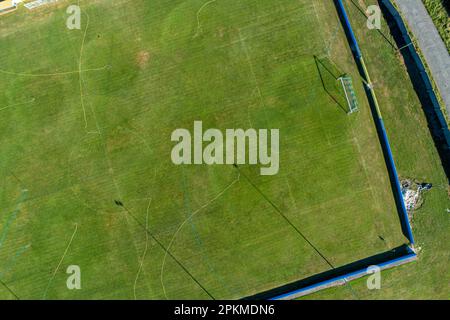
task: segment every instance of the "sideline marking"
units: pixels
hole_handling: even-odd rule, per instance
[[[75,224],[75,229],[67,246],[62,257],[61,258],[48,283],[46,289],[44,293],[43,299],[45,299],[46,298],[47,292],[51,284],[51,283],[56,275],[57,272],[64,259],[73,240],[77,231],[78,225],[79,224]]]

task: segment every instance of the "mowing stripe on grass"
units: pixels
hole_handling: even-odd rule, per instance
[[[16,218],[19,211],[19,207],[21,203],[25,202],[26,198],[27,198],[28,190],[24,189],[21,194],[17,202],[15,210],[10,214],[4,227],[3,228],[2,233],[0,237],[0,248],[1,248],[6,238],[11,224],[15,219]]]
[[[28,244],[24,246],[23,246],[17,250],[14,256],[7,262],[6,267],[2,270],[0,272],[0,277],[4,276],[3,275],[3,274],[7,274],[14,266],[18,257],[20,257],[31,245],[32,244]]]
[[[182,183],[183,193],[185,196],[184,205],[186,213],[185,215],[189,221],[191,228],[193,235],[194,233],[195,240],[201,252],[205,251],[204,243],[203,242],[195,224],[192,220],[193,216],[192,217],[192,212],[194,212],[191,207],[190,202],[189,192],[186,185],[186,178],[185,171],[183,168],[182,173]],[[228,285],[218,273],[214,267],[211,263],[207,251],[201,255],[203,260],[205,264],[208,268],[211,273],[223,286],[228,288]]]
[[[264,193],[251,181],[247,175],[240,171],[239,167],[236,164],[235,167],[238,171],[263,198],[268,202],[285,221],[304,239],[316,252],[332,269],[336,268],[333,265],[309,239],[290,221],[282,212]]]
[[[170,253],[162,243],[148,230],[146,226],[139,221],[130,211],[128,208],[127,208],[122,204],[123,205],[119,205],[124,209],[126,213],[130,215],[140,227],[144,229],[147,233],[161,248],[164,252],[172,258],[193,281],[212,299],[215,300],[215,299],[209,291],[192,275],[189,271],[174,255]]]
[[[218,199],[230,188],[236,183],[240,181],[240,173],[234,181],[233,181],[212,199],[203,205],[195,211],[187,218],[181,223],[176,231],[173,236],[170,242],[164,258],[161,270],[161,283],[163,287],[164,294],[166,294],[165,288],[163,280],[164,269],[166,258],[168,251],[171,247],[176,238],[177,234],[178,234],[185,224],[185,223],[191,219],[205,208]]]
[[[20,210],[19,209],[20,204],[26,201],[28,191],[27,189],[23,189],[19,198],[17,202],[16,209],[10,214],[4,227],[3,226],[2,234],[0,240],[0,248],[2,245],[6,238],[11,224],[15,219],[17,215]],[[8,268],[6,268],[6,272],[10,269],[17,257],[21,255],[29,246],[29,245],[28,245],[20,249],[19,250],[15,255],[11,262],[9,264]],[[17,294],[8,287],[4,281],[0,279],[0,283],[17,299],[20,300],[20,299]],[[0,275],[2,275],[1,272]]]
[[[0,279],[0,285],[1,283],[3,287],[4,286],[7,290],[9,292],[17,299],[15,300],[20,300],[20,298],[7,284]]]
[[[50,286],[59,269],[59,268],[63,261],[69,249],[76,234],[78,229],[78,225],[76,223],[75,228],[75,229],[65,250],[62,257],[61,258],[48,283],[43,296],[43,299],[45,299],[49,288],[50,288]]]
[[[252,186],[279,214],[305,241],[312,247],[315,251],[331,268],[331,269],[335,269],[334,265],[330,262],[320,250],[301,232],[282,212],[256,185],[243,173],[242,173],[237,165],[235,166],[239,172]],[[359,299],[359,297],[353,289],[351,285],[347,280],[345,283],[355,298]]]
[[[334,29],[336,35],[332,60],[356,74],[353,62],[340,52],[345,46],[335,26],[335,12],[326,8],[329,4],[315,3],[318,17],[314,15],[311,1],[268,0],[232,1],[226,5],[218,1],[200,13],[200,37],[191,42],[197,26],[195,14],[205,0],[187,4],[167,1],[140,2],[130,7],[125,0],[101,0],[86,8],[91,18],[81,61],[83,67],[113,65],[110,72],[81,73],[83,98],[80,103],[79,76],[43,78],[21,77],[18,84],[3,81],[9,98],[27,89],[38,105],[31,114],[21,109],[3,113],[20,125],[12,131],[7,121],[2,128],[7,152],[3,155],[31,190],[40,190],[30,208],[43,214],[32,215],[23,227],[31,232],[33,244],[41,244],[46,257],[57,250],[66,236],[58,211],[80,212],[85,237],[75,239],[81,258],[92,262],[92,275],[97,287],[76,293],[54,283],[62,276],[62,264],[51,288],[51,296],[58,298],[81,294],[81,298],[97,297],[132,298],[134,288],[137,295],[165,296],[157,275],[161,275],[169,296],[209,298],[198,286],[199,282],[217,298],[236,298],[314,273],[320,269],[331,269],[291,229],[253,188],[249,183],[236,183],[221,199],[225,182],[233,179],[226,166],[209,171],[205,167],[186,174],[186,188],[193,181],[200,194],[187,190],[185,198],[193,207],[183,214],[183,192],[180,177],[166,157],[170,132],[185,125],[195,116],[219,128],[242,127],[247,120],[255,127],[270,126],[284,131],[286,169],[293,181],[293,198],[299,201],[300,214],[311,217],[307,225],[295,215],[296,209],[282,199],[285,186],[281,179],[270,179],[264,186],[245,169],[241,168],[293,223],[312,240],[312,244],[337,266],[365,253],[365,242],[373,252],[382,246],[373,239],[372,214],[393,208],[389,202],[371,206],[373,198],[366,194],[346,200],[349,193],[370,183],[356,158],[349,129],[352,124],[364,126],[370,115],[361,113],[351,124],[323,91],[314,68],[313,54],[321,53],[329,40],[320,38],[318,25],[323,26],[321,35],[329,38]],[[79,63],[79,51],[86,21],[83,13],[83,28],[78,33],[57,31],[58,18],[39,24],[37,33],[21,29],[24,35],[0,39],[14,45],[9,52],[1,53],[1,65],[17,65],[23,59],[21,71],[36,72],[36,61],[48,66],[48,56],[64,72],[68,61]],[[125,215],[134,228],[138,226],[119,208],[119,220],[110,214],[111,195],[116,193],[113,183],[123,197],[138,198],[149,192],[153,199],[150,215],[146,216],[144,204],[139,212],[124,201],[132,214],[141,221],[146,234],[137,229],[138,253],[136,261],[120,216]],[[31,275],[26,261],[20,267],[13,288],[20,288],[21,298],[42,298],[42,291],[33,282],[51,276],[39,258],[38,278]],[[144,262],[145,242],[152,232],[160,242],[153,249],[158,256],[175,256],[179,261],[169,261],[161,273],[161,262],[148,264],[151,242]],[[367,154],[376,143],[374,129],[358,133],[364,146],[359,154]],[[81,102],[85,105],[89,131],[94,130],[96,118],[101,126],[100,137],[84,136]],[[390,230],[395,218],[386,214],[380,217],[379,225]],[[36,228],[36,224],[43,224],[48,231],[56,230],[54,243]],[[382,165],[382,153],[374,156],[368,167]],[[180,262],[199,280],[194,283],[180,268]],[[377,188],[374,199],[382,199],[388,188]],[[32,43],[43,44],[31,53],[22,51]],[[353,209],[364,208],[353,216],[348,214],[350,199]],[[150,180],[151,169],[160,170],[161,176]],[[193,205],[193,198],[202,201],[208,196],[213,198],[206,203]],[[145,66],[140,64],[141,54],[151,57]],[[332,216],[327,213],[332,203],[338,203]],[[300,255],[290,256],[292,242]],[[351,222],[355,217],[363,224],[362,229]],[[381,177],[376,182],[387,186],[387,179]],[[85,214],[86,209],[98,211],[99,215]],[[260,100],[255,83],[259,85],[264,102]],[[230,290],[219,282],[217,276],[222,277]],[[13,55],[15,46],[24,56]],[[198,216],[181,221],[197,211]],[[303,185],[315,185],[305,192]],[[115,290],[123,286],[132,290]],[[15,189],[4,192],[7,197]],[[116,270],[124,270],[118,278]]]

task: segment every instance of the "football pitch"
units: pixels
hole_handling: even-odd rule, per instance
[[[402,232],[384,160],[364,89],[332,1],[289,0],[205,1],[156,0],[152,1],[99,0],[81,2],[81,29],[69,30],[66,26],[68,0],[29,11],[23,7],[0,19],[0,237],[0,299],[234,299],[249,296],[395,248],[407,242]],[[257,165],[173,165],[171,133],[178,128],[192,129],[194,121],[203,121],[204,128],[280,129],[280,169],[277,175],[261,176]],[[352,77],[360,111],[349,115],[346,97],[337,78],[345,73]],[[80,266],[82,290],[68,290],[66,269],[72,265]]]

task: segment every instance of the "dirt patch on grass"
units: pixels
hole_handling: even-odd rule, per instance
[[[144,69],[147,66],[151,56],[150,57],[150,53],[147,51],[142,50],[140,51],[139,51],[136,57],[136,62],[140,69]]]

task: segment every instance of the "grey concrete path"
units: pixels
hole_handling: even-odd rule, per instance
[[[423,4],[421,0],[395,0],[405,21],[417,40],[421,50],[430,69],[435,82],[444,101],[445,106],[447,110],[447,113],[450,117],[450,55],[432,20]]]

